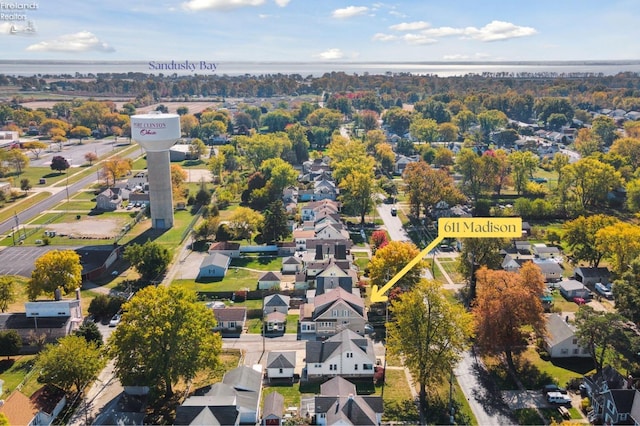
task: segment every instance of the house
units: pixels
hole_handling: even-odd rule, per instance
[[[545,347],[551,358],[582,357],[591,357],[588,349],[580,346],[575,333],[575,329],[572,325],[565,321],[560,314],[555,313],[547,316],[547,335],[545,339]]]
[[[284,398],[279,392],[272,392],[265,397],[263,405],[263,413],[261,425],[264,426],[283,426]]]
[[[39,411],[34,402],[28,397],[18,390],[12,392],[0,407],[0,413],[4,414],[7,417],[9,425],[29,425]]]
[[[315,418],[315,424],[324,426],[327,425],[380,425],[383,413],[383,402],[381,397],[377,396],[363,396],[357,395],[355,385],[341,377],[336,377],[320,385],[320,394],[314,398],[314,413],[309,414]]]
[[[224,241],[222,242],[217,242],[210,245],[208,250],[209,254],[218,253],[223,254],[233,259],[240,257],[240,244],[233,242]]]
[[[286,351],[282,352],[278,351],[273,352],[269,352],[267,359],[267,363],[266,368],[268,381],[270,382],[274,379],[285,379],[290,380],[293,384],[296,362],[296,351]]]
[[[315,238],[315,230],[305,230],[297,229],[293,231],[293,238],[296,244],[296,250],[303,251],[307,250],[306,241],[309,239]]]
[[[306,341],[306,363],[303,378],[307,380],[321,380],[335,376],[373,379],[374,374],[375,354],[371,340],[348,329],[345,329],[324,341]]]
[[[338,213],[340,210],[340,205],[337,201],[325,199],[325,200],[310,202],[303,206],[301,210],[301,217],[303,221],[310,220],[315,221],[316,211],[322,208],[326,208],[330,209],[334,213]]]
[[[288,241],[286,242],[279,242],[276,244],[278,249],[278,256],[293,256],[296,252],[296,246],[295,241]]]
[[[262,370],[244,366],[240,366],[226,373],[221,382],[196,390],[193,395],[188,397],[176,410],[175,425],[229,425],[250,424],[255,425],[259,420],[259,406],[262,389]]]
[[[581,283],[575,280],[570,279],[561,281],[558,286],[560,290],[560,292],[567,300],[571,300],[576,297],[580,297],[584,299],[588,299],[591,293],[588,288]]]
[[[349,233],[342,224],[329,223],[325,223],[320,225],[316,225],[315,230],[315,237],[323,239],[348,240],[350,237]]]
[[[197,279],[210,278],[219,278],[225,276],[231,261],[231,258],[223,254],[214,252],[214,253],[207,256],[201,262]]]
[[[230,307],[226,308],[213,308],[213,312],[217,322],[216,332],[217,330],[224,334],[228,333],[231,334],[240,334],[244,327],[246,321],[247,311],[246,307]]]
[[[418,161],[419,157],[413,156],[397,155],[395,160],[393,172],[397,175],[402,175],[408,164]]]
[[[609,365],[607,365],[599,372],[589,376],[584,376],[583,381],[586,393],[590,399],[594,412],[596,416],[601,416],[604,411],[606,402],[603,395],[611,390],[626,389],[630,387],[627,379],[623,376],[614,368]]]
[[[303,264],[302,260],[298,257],[294,256],[289,256],[284,258],[283,257],[281,270],[283,274],[294,274],[299,272],[302,270]]]
[[[96,209],[106,211],[114,211],[121,206],[123,200],[120,188],[108,188],[96,196]]]
[[[544,244],[533,244],[532,247],[533,254],[537,257],[541,259],[548,259],[557,258],[560,254],[560,250],[556,247],[549,247]]]
[[[605,267],[576,267],[574,270],[574,276],[576,280],[586,285],[594,285],[597,283],[601,283],[606,284],[610,282],[610,271]]]
[[[263,301],[263,315],[266,315],[272,312],[279,312],[285,315],[287,315],[290,304],[290,296],[283,295],[279,294],[273,294],[265,297]]]
[[[311,334],[315,335],[316,325],[313,319],[313,312],[315,308],[313,302],[308,302],[300,305],[299,310],[299,328],[301,334],[307,336]]]
[[[606,425],[630,424],[630,418],[634,399],[640,395],[639,391],[635,389],[619,389],[615,390],[608,390],[602,394],[603,403],[600,417]]]
[[[316,284],[316,295],[320,295],[325,293],[330,290],[340,287],[350,293],[358,280],[357,274],[353,269],[344,270],[338,266],[333,258],[330,258],[327,267],[315,276]]]
[[[545,279],[545,283],[554,283],[562,280],[563,268],[557,262],[549,260],[547,261],[539,261],[537,260],[533,263],[538,266]]]
[[[258,280],[258,289],[262,289],[266,290],[275,288],[280,289],[280,285],[282,281],[282,276],[279,272],[275,272],[269,271],[261,275]]]
[[[324,338],[331,336],[344,329],[348,329],[362,335],[364,334],[364,326],[366,322],[366,312],[364,308],[364,300],[358,295],[339,287],[320,295],[316,295],[314,299],[314,307],[312,319],[315,324],[316,337]]]
[[[276,333],[282,333],[285,331],[287,320],[287,315],[280,312],[269,312],[271,313],[265,314],[263,318],[265,326],[265,332]]]

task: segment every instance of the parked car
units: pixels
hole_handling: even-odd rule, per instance
[[[109,327],[116,327],[119,323],[121,319],[121,315],[119,314],[115,314],[111,319],[109,323]]]
[[[559,385],[553,384],[548,384],[543,387],[542,391],[543,395],[547,396],[546,395],[551,392],[558,392],[562,394],[567,394],[567,390],[558,386]]]
[[[547,395],[547,401],[551,404],[567,405],[571,406],[571,398],[567,395],[563,394],[559,392],[549,392]]]
[[[391,208],[391,215],[393,216],[397,216],[397,209],[395,206]]]
[[[596,283],[595,286],[595,290],[601,295],[608,299],[613,299],[613,294],[610,285],[606,285],[602,283]]]
[[[581,297],[575,297],[571,300],[574,302],[578,305],[582,305],[586,303],[585,299]]]

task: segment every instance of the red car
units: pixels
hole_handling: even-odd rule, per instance
[[[585,299],[581,297],[574,297],[572,300],[578,305],[582,305],[586,303]]]

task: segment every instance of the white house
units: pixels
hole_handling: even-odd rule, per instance
[[[305,404],[306,406],[313,407],[313,413],[309,413],[312,417],[314,414],[316,420],[315,424],[323,426],[328,425],[378,425],[382,424],[383,407],[383,399],[379,396],[363,396],[357,395],[356,388],[354,384],[341,377],[336,377],[322,384],[320,388],[320,395],[315,396],[312,404]]]
[[[284,258],[283,257],[281,270],[283,274],[294,274],[300,272],[302,269],[302,261],[299,257],[293,256],[289,256]]]
[[[263,289],[265,290],[275,288],[279,289],[282,281],[282,276],[279,272],[275,272],[269,271],[260,276],[258,280],[258,289]]]
[[[296,244],[296,250],[300,251],[304,251],[307,249],[306,244],[307,240],[315,238],[315,230],[305,230],[297,229],[293,231],[293,238]]]
[[[316,225],[315,230],[315,234],[316,238],[335,240],[348,240],[350,237],[349,233],[342,224],[328,223],[324,223],[320,225]]]
[[[296,351],[274,351],[268,353],[266,369],[268,382],[270,382],[274,379],[285,379],[293,381],[294,377],[296,362]]]
[[[207,256],[203,259],[200,266],[198,275],[197,279],[206,278],[219,278],[225,276],[231,261],[230,257],[220,253],[215,252]]]
[[[548,259],[557,258],[560,254],[560,250],[556,247],[550,247],[543,244],[533,244],[532,249],[534,255],[541,259]]]
[[[570,300],[575,297],[588,298],[590,294],[589,289],[579,282],[575,280],[562,280],[558,286],[561,294],[567,299]]]
[[[547,316],[547,328],[548,334],[545,340],[545,346],[551,358],[582,357],[590,357],[588,349],[581,347],[575,334],[575,328],[564,319],[560,314],[554,313]]]
[[[217,253],[223,254],[233,259],[240,257],[240,244],[232,242],[225,241],[220,242],[212,243],[209,247],[208,251],[210,254]]]
[[[306,346],[306,365],[305,370],[306,378],[310,380],[330,378],[336,376],[358,378],[373,378],[375,361],[375,356],[372,341],[348,329],[346,329],[324,341],[307,341]]]
[[[290,301],[290,296],[283,295],[279,294],[273,294],[265,297],[263,301],[263,315],[266,315],[272,312],[279,312],[286,315],[288,312]]]

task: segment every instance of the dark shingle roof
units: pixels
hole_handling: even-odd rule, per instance
[[[265,397],[263,405],[263,418],[271,417],[282,418],[283,413],[284,409],[284,397],[280,393],[276,392],[272,392]]]
[[[214,308],[213,311],[215,317],[218,322],[223,321],[244,321],[246,318],[246,311],[247,311],[245,307],[233,307],[231,308]]]
[[[270,352],[267,359],[267,368],[294,368],[296,363],[296,352],[292,351],[285,352]]]

